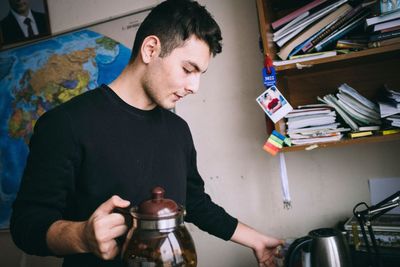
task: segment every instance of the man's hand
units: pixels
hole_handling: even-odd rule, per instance
[[[105,260],[113,259],[119,253],[119,248],[115,238],[116,238],[124,234],[127,230],[124,218],[121,214],[111,212],[117,207],[124,208],[129,206],[129,201],[124,200],[117,196],[113,196],[108,200],[98,207],[86,223],[83,231],[85,243],[88,251]]]
[[[275,265],[275,257],[280,257],[278,247],[283,244],[283,241],[275,238],[263,235],[261,236],[260,237],[259,244],[253,248],[253,251],[258,261],[260,267],[274,267]]]
[[[114,196],[99,206],[88,220],[83,222],[77,222],[61,220],[56,222],[51,225],[47,233],[47,243],[50,250],[57,255],[61,256],[70,254],[81,253],[92,253],[105,260],[113,259],[119,253],[119,248],[115,239],[124,234],[127,230],[124,217],[118,213],[113,213],[114,208],[125,208],[129,206],[130,202],[117,196]]]
[[[237,227],[231,239],[232,241],[248,247],[252,248],[260,267],[275,267],[275,257],[279,257],[278,247],[284,243],[284,241],[276,238],[270,237],[260,233],[248,226],[239,222]]]

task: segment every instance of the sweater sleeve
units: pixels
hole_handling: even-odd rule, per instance
[[[232,236],[238,224],[238,220],[230,215],[221,207],[212,201],[209,195],[205,193],[204,183],[198,171],[197,167],[196,152],[193,146],[192,147],[190,162],[190,169],[187,184],[187,191],[186,208],[187,214],[185,219],[189,222],[193,223],[201,229],[213,235],[225,240],[229,240]]]
[[[19,192],[13,205],[13,209],[10,224],[10,228],[13,240],[18,247],[27,253],[41,256],[52,255],[46,243],[46,236],[48,229],[54,222],[63,218],[63,214],[66,206],[68,195],[73,189],[75,164],[76,160],[76,145],[74,141],[69,117],[60,109],[56,109],[45,113],[36,123],[29,145],[30,150],[23,176]]]

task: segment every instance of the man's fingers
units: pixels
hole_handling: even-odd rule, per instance
[[[116,208],[124,208],[129,206],[130,202],[121,198],[118,196],[113,196],[99,206],[86,223],[85,236],[85,242],[88,250],[94,253],[104,259],[112,259],[118,252],[118,247],[115,238],[124,234],[127,230],[124,217],[120,214],[112,212]]]
[[[118,253],[119,252],[119,248],[116,241],[115,240],[111,240],[108,242],[103,244],[99,247],[99,251],[98,254],[102,259],[106,260],[110,260],[114,258]]]
[[[113,213],[103,216],[99,217],[94,220],[93,226],[95,234],[96,241],[99,243],[107,242],[114,239],[119,236],[120,236],[126,232],[128,227],[126,226],[125,221],[122,215],[117,213]]]
[[[95,213],[100,215],[103,214],[110,214],[113,210],[113,209],[117,207],[124,208],[129,206],[130,204],[131,203],[127,200],[125,200],[116,195],[113,196],[105,202],[100,205],[95,212]]]
[[[109,230],[111,237],[112,235],[114,239],[121,236],[127,232],[128,228],[126,225],[119,225],[114,227]]]

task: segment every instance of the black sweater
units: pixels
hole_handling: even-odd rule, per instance
[[[13,239],[18,246],[29,254],[44,255],[52,255],[46,244],[46,233],[50,225],[60,219],[75,221],[87,220],[98,206],[115,194],[130,201],[134,206],[150,197],[150,192],[153,187],[160,186],[166,190],[166,196],[185,206],[187,213],[185,220],[214,235],[226,240],[230,239],[237,225],[237,220],[226,213],[223,208],[213,203],[210,198],[204,191],[204,183],[198,172],[196,164],[196,153],[189,128],[185,121],[170,111],[157,107],[150,111],[139,110],[122,101],[109,87],[104,85],[99,88],[82,94],[46,113],[37,121],[30,144],[30,152],[19,192],[14,204],[10,227]],[[121,266],[120,260],[102,261],[91,254],[67,255],[63,266]]]

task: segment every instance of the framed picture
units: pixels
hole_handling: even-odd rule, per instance
[[[281,119],[286,115],[293,109],[292,107],[277,88],[276,86],[271,86],[260,95],[256,98],[257,102],[270,119],[275,123]]]
[[[0,48],[7,47],[26,42],[39,38],[47,36],[51,34],[47,4],[47,0],[6,0],[0,2]]]

